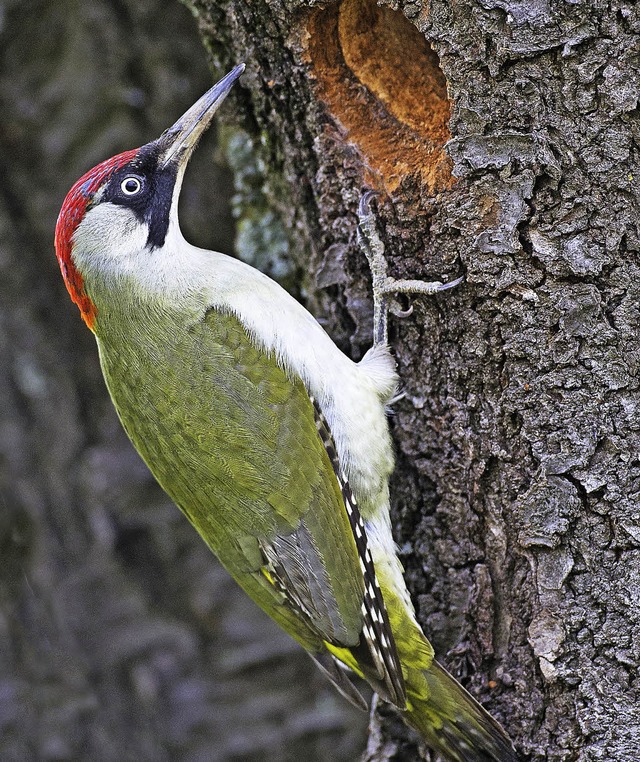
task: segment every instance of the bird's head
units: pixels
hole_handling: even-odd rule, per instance
[[[77,181],[66,196],[57,221],[55,236],[56,253],[67,288],[73,301],[77,304],[86,323],[92,330],[96,319],[96,308],[85,283],[86,275],[96,269],[108,273],[163,246],[171,227],[178,229],[177,205],[180,189],[186,167],[199,139],[211,123],[218,108],[246,66],[238,65],[206,93],[174,124],[157,139],[140,148],[127,151],[100,163]]]

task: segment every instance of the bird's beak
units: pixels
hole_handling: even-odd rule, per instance
[[[208,91],[171,127],[166,130],[157,141],[161,147],[159,162],[159,167],[164,167],[173,161],[177,161],[182,167],[186,165],[200,138],[210,125],[218,108],[229,92],[235,82],[245,70],[245,63],[237,66],[226,75]]]

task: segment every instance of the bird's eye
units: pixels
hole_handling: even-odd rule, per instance
[[[123,194],[127,196],[132,196],[138,194],[142,189],[142,182],[140,178],[136,176],[127,176],[122,182],[120,187]]]

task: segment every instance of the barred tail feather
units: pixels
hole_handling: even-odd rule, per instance
[[[504,730],[441,665],[433,661],[430,667],[418,675],[417,681],[411,679],[413,670],[408,674],[408,708],[401,713],[406,722],[420,733],[428,744],[450,762],[518,762],[519,758]]]

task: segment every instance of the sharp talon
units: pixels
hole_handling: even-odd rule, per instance
[[[377,191],[371,190],[367,190],[361,197],[359,202],[358,209],[358,215],[360,218],[365,217],[370,215],[371,213],[370,203],[373,198],[379,195]]]
[[[403,309],[398,301],[392,300],[389,306],[389,311],[395,316],[399,318],[404,318],[408,317],[412,314],[414,309],[411,303],[407,309]]]
[[[458,285],[463,282],[465,276],[461,276],[456,279],[450,282],[444,283],[441,284],[438,290],[441,291],[449,289],[454,287]]]
[[[407,397],[407,393],[406,390],[398,393],[387,403],[387,406],[390,407],[392,406],[406,397]]]

